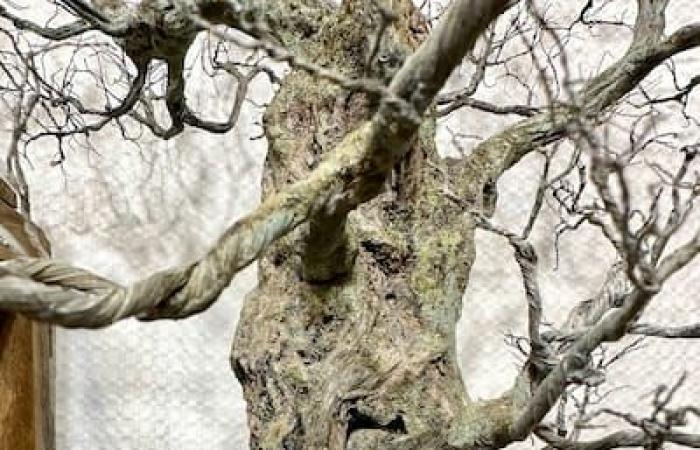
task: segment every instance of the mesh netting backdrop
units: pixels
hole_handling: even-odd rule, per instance
[[[228,225],[256,206],[259,198],[261,166],[265,153],[265,142],[248,139],[261,131],[253,125],[261,109],[247,106],[241,116],[242,132],[219,137],[195,132],[169,143],[156,142],[137,147],[98,145],[101,156],[70,155],[65,172],[31,173],[36,195],[34,206],[39,221],[50,233],[55,255],[127,283],[153,271],[198,258]],[[237,449],[247,447],[245,406],[240,389],[229,366],[229,349],[243,297],[256,283],[256,270],[252,267],[238,275],[215,306],[202,315],[184,321],[143,323],[131,319],[103,330],[57,330],[56,428],[58,449]],[[222,99],[210,108],[228,108],[230,84],[215,96]],[[196,103],[199,99],[195,92],[191,99]]]

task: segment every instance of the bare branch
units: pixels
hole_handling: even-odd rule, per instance
[[[656,441],[643,431],[635,429],[620,431],[611,434],[597,440],[584,442],[578,441],[573,441],[557,436],[553,431],[542,429],[538,429],[537,434],[550,445],[555,448],[564,450],[606,450],[618,448],[625,448],[629,447],[633,448],[646,447]],[[691,434],[676,432],[668,432],[663,435],[663,441],[693,448],[700,448],[700,435]]]
[[[670,408],[670,403],[686,380],[685,372],[676,383],[669,388],[665,385],[658,386],[654,393],[653,408],[649,417],[642,418],[632,414],[619,412],[608,408],[603,408],[587,416],[583,420],[588,423],[598,416],[605,415],[614,416],[639,429],[616,432],[594,441],[582,442],[573,441],[554,435],[546,426],[538,427],[536,434],[555,448],[570,449],[608,449],[628,447],[661,448],[665,442],[672,443],[686,447],[700,448],[700,435],[684,433],[677,431],[678,427],[686,426],[688,422],[688,416],[695,416],[700,418],[700,409],[694,406],[684,406],[676,408]]]
[[[668,327],[651,324],[640,323],[632,326],[628,329],[628,333],[633,334],[656,337],[676,339],[677,338],[700,338],[700,323],[691,325],[675,327]]]
[[[49,40],[60,41],[83,34],[88,31],[97,29],[90,24],[82,21],[73,22],[73,23],[56,28],[48,28],[40,26],[30,21],[21,18],[10,13],[5,6],[0,5],[0,17],[7,19],[18,29],[28,31]]]
[[[498,105],[469,97],[461,97],[457,99],[446,101],[447,106],[439,110],[436,115],[440,117],[446,116],[459,109],[466,106],[474,109],[499,115],[517,115],[525,117],[531,117],[541,112],[540,108],[524,105]]]
[[[91,273],[52,260],[16,260],[0,263],[0,303],[3,309],[18,310],[33,318],[74,327],[101,327],[130,316],[138,316],[145,319],[180,318],[201,312],[212,304],[238,271],[259,257],[271,243],[314,216],[343,214],[377,194],[381,188],[384,178],[397,159],[402,157],[420,123],[415,116],[425,110],[462,56],[474,43],[478,35],[505,7],[506,1],[461,0],[454,3],[436,30],[407,62],[394,79],[390,87],[394,95],[409,102],[414,110],[408,111],[392,103],[384,103],[372,121],[346,136],[329,158],[319,165],[309,178],[296,183],[281,193],[266,200],[254,213],[233,225],[203,259],[186,267],[155,274],[125,289]]]

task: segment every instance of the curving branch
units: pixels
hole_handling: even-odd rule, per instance
[[[634,36],[631,44],[622,57],[588,82],[573,96],[573,103],[554,106],[530,118],[522,120],[477,145],[462,165],[461,179],[481,183],[484,192],[482,198],[470,198],[470,208],[488,216],[493,210],[493,205],[487,201],[487,187],[526,155],[544,146],[568,137],[577,137],[602,121],[606,112],[617,104],[648,75],[668,58],[700,45],[700,24],[687,25],[668,36],[664,36],[664,14],[667,1],[638,0],[639,13],[636,19]],[[624,304],[611,310],[591,326],[583,329],[558,363],[534,390],[523,397],[523,388],[518,386],[500,398],[479,403],[468,408],[471,415],[486,414],[494,409],[494,404],[501,405],[504,411],[494,435],[494,441],[501,445],[526,438],[565,392],[570,374],[584,369],[592,352],[605,342],[615,342],[625,334],[658,291],[664,281],[691,261],[700,251],[700,237],[696,236],[658,264],[654,272],[639,273],[636,264],[628,264],[628,275],[637,274],[631,278],[639,282],[625,298]],[[468,425],[456,420],[453,426],[455,434]]]
[[[680,208],[677,190],[686,172],[688,155],[676,176],[672,195],[676,207],[665,227],[657,223],[658,217],[652,214],[639,232],[632,232],[630,225],[632,215],[630,211],[630,201],[626,193],[629,189],[623,173],[623,168],[603,159],[602,152],[593,155],[593,181],[604,204],[604,210],[613,224],[611,243],[615,245],[623,261],[617,271],[621,276],[610,277],[611,293],[602,292],[597,301],[580,304],[567,321],[569,328],[578,329],[565,338],[571,343],[561,361],[535,390],[518,418],[511,426],[511,432],[517,436],[536,426],[544,417],[557,399],[565,393],[570,377],[587,365],[593,351],[602,343],[618,341],[636,327],[636,323],[648,304],[672,275],[685,266],[700,253],[700,248],[698,235],[659,261],[658,255],[663,254],[670,230],[675,231],[686,215]],[[639,334],[689,333],[690,337],[694,331],[692,327],[676,330],[666,330],[661,327],[641,326]],[[644,243],[649,237],[648,230],[659,230],[654,234],[662,239],[662,244],[652,252],[644,251]],[[603,167],[616,174],[621,193],[619,201],[612,193],[610,177],[602,175]],[[659,197],[655,197],[652,201],[652,211]],[[691,193],[691,201],[696,196]],[[576,311],[582,307],[581,314]],[[652,436],[655,440],[660,436]]]
[[[676,339],[700,338],[700,323],[696,324],[675,327],[667,326],[661,326],[653,324],[640,323],[631,326],[628,330],[628,334],[633,334],[654,337]]]
[[[547,442],[553,448],[565,450],[606,450],[620,448],[646,448],[653,444],[658,443],[659,439],[655,439],[648,434],[641,430],[633,429],[615,432],[597,440],[589,441],[572,441],[558,436],[550,430],[543,430],[538,430],[538,436]],[[700,435],[687,433],[669,431],[661,434],[662,441],[692,448],[700,448]]]
[[[168,22],[140,23],[118,42],[126,54],[138,62],[139,72],[123,104],[105,114],[129,114],[161,137],[171,137],[188,125],[224,133],[234,125],[244,98],[245,88],[257,71],[238,79],[238,91],[229,118],[221,124],[200,119],[187,107],[184,91],[183,64],[185,52],[198,32],[218,23],[238,27],[261,39],[252,46],[311,74],[351,90],[362,90],[375,96],[379,106],[372,118],[347,135],[309,177],[266,199],[254,212],[231,226],[203,257],[193,263],[152,275],[132,285],[123,287],[91,272],[51,259],[17,258],[0,263],[0,309],[18,311],[30,317],[70,327],[99,328],[129,317],[149,320],[187,317],[205,310],[215,302],[237,272],[259,258],[271,244],[303,224],[309,224],[306,247],[325,246],[331,251],[307,255],[306,265],[326,277],[324,265],[338,264],[338,253],[344,253],[344,227],[348,213],[380,193],[392,168],[406,156],[424,115],[455,66],[473,47],[477,36],[513,2],[497,0],[455,0],[436,29],[406,62],[388,86],[365,79],[348,79],[328,69],[309,63],[276,45],[269,30],[245,11],[234,11],[229,1],[202,0],[178,3]],[[553,339],[540,332],[541,300],[536,278],[536,253],[525,240],[535,219],[531,219],[522,236],[505,233],[516,251],[528,302],[531,361],[539,364],[537,374],[496,400],[464,404],[463,417],[452,420],[449,445],[473,448],[478,444],[501,446],[528,436],[562,396],[573,379],[588,367],[592,354],[602,343],[615,341],[634,330],[641,313],[668,278],[690,262],[700,251],[700,234],[663,259],[665,241],[683,222],[684,214],[677,192],[686,171],[683,167],[673,178],[675,212],[661,235],[651,265],[639,255],[641,235],[631,232],[629,205],[610,195],[610,174],[624,181],[620,168],[599,157],[594,168],[594,182],[604,202],[602,209],[613,223],[601,225],[625,261],[613,274],[626,276],[633,282],[632,290],[612,276],[612,294],[605,288],[594,302],[582,302]],[[665,0],[638,0],[639,10],[632,44],[622,58],[573,94],[571,104],[554,104],[543,110],[522,106],[497,107],[468,98],[472,88],[444,101],[470,103],[474,107],[498,113],[515,113],[529,117],[478,145],[467,159],[450,169],[463,179],[451,194],[464,210],[487,217],[494,210],[496,179],[528,153],[568,137],[579,137],[577,143],[587,144],[587,133],[653,70],[670,57],[700,44],[700,25],[687,26],[668,37],[663,35]],[[172,121],[171,128],[161,128],[146,104],[144,114],[132,109],[141,96],[149,60],[164,59],[169,66],[166,102]],[[107,11],[92,11],[81,0],[64,1],[72,11],[93,25],[113,20]],[[557,340],[566,342],[559,349],[561,360],[550,365],[548,344]],[[472,85],[478,84],[489,61],[483,57]],[[172,40],[168,46],[151,38],[159,33]],[[481,419],[490,422],[476,432],[473,427]],[[142,2],[143,8],[153,8],[152,2]],[[681,435],[668,433],[666,437],[681,439]],[[640,331],[659,331],[642,327]]]
[[[155,274],[125,289],[89,272],[52,260],[18,259],[0,263],[0,308],[19,311],[33,318],[71,327],[101,327],[131,316],[138,316],[142,319],[181,318],[203,311],[217,299],[236,273],[258,258],[272,242],[288,233],[302,223],[315,217],[345,214],[380,191],[386,175],[397,160],[408,151],[410,140],[420,124],[418,115],[425,111],[451,72],[487,25],[503,11],[507,1],[459,0],[453,4],[441,23],[398,73],[390,87],[395,96],[408,102],[409,109],[403,103],[385,102],[372,120],[346,136],[332,154],[314,170],[310,177],[294,184],[284,191],[268,199],[252,214],[230,227],[203,258],[189,266]]]
[[[89,31],[99,31],[113,37],[123,37],[127,35],[128,31],[128,26],[119,20],[113,21],[106,17],[86,3],[80,0],[62,0],[58,2],[61,7],[73,15],[77,16],[80,20],[58,27],[45,27],[17,16],[9,12],[6,7],[0,5],[0,16],[12,22],[17,29],[30,32],[49,40],[58,41],[81,35]]]
[[[516,440],[524,439],[546,415],[564,392],[567,385],[570,374],[584,369],[592,352],[603,343],[617,341],[624,335],[628,326],[635,319],[657,292],[636,288],[627,298],[624,306],[611,312],[593,326],[571,346],[560,362],[539,385],[510,427],[511,436]]]
[[[69,24],[54,28],[44,27],[25,19],[23,19],[9,12],[5,6],[0,5],[0,17],[7,19],[18,29],[28,31],[49,40],[56,41],[60,41],[77,36],[89,31],[97,29],[92,25],[83,21],[77,21]]]
[[[79,36],[88,31],[96,31],[111,37],[125,55],[137,66],[138,74],[127,96],[119,107],[102,111],[84,107],[81,100],[70,95],[70,84],[57,87],[37,70],[30,61],[25,61],[47,93],[41,97],[42,106],[51,118],[62,115],[73,116],[62,122],[45,125],[45,131],[32,135],[29,142],[48,136],[60,139],[81,134],[87,136],[128,114],[138,122],[146,126],[158,137],[171,138],[181,133],[186,125],[217,133],[225,133],[235,126],[244,95],[237,97],[228,119],[221,122],[202,119],[187,107],[185,98],[184,59],[197,34],[204,29],[199,23],[196,15],[200,12],[209,14],[218,23],[235,28],[241,26],[241,20],[254,21],[260,12],[255,8],[242,10],[229,2],[202,0],[194,0],[173,2],[167,9],[162,4],[151,2],[130,3],[121,1],[93,4],[80,0],[61,0],[59,6],[80,20],[58,28],[44,27],[13,14],[4,6],[0,7],[0,16],[11,22],[16,30],[26,31],[49,40],[67,42],[79,49],[86,46],[85,40],[71,43],[70,39]],[[148,108],[143,113],[136,110],[148,72],[149,63],[154,60],[164,60],[168,66],[167,94],[165,100],[171,121],[170,127],[162,127]],[[95,122],[83,123],[81,115],[97,115],[103,117]],[[74,76],[72,72],[66,71],[64,79]],[[240,88],[248,83],[244,78]],[[26,59],[32,60],[31,53]]]
[[[103,327],[122,319],[135,316],[148,320],[163,318],[182,318],[201,312],[210,306],[227,286],[236,273],[258,258],[271,243],[292,230],[307,219],[314,209],[324,206],[339,196],[344,175],[367,161],[355,145],[368,132],[366,126],[347,138],[333,157],[321,164],[310,178],[295,184],[285,191],[268,199],[250,215],[231,226],[204,257],[191,265],[155,274],[129,287],[121,287],[93,273],[53,260],[19,259],[0,262],[0,309],[18,311],[30,317],[68,327],[98,328]]]
[[[609,449],[627,447],[662,448],[664,443],[671,443],[690,448],[700,448],[700,434],[694,434],[681,432],[677,429],[686,425],[690,416],[700,417],[700,409],[693,405],[683,406],[672,409],[669,405],[687,378],[685,372],[673,386],[660,385],[655,389],[652,403],[653,408],[648,417],[640,417],[634,414],[618,412],[609,408],[603,408],[583,418],[583,422],[588,423],[600,415],[612,416],[622,420],[636,429],[620,431],[608,435],[596,440],[584,442],[579,442],[563,438],[552,433],[550,429],[544,426],[540,427],[536,430],[537,435],[554,448],[561,449],[580,449],[584,450]]]
[[[90,22],[100,22],[105,23],[110,22],[108,18],[98,10],[81,0],[58,0],[58,3],[74,14]]]
[[[156,117],[154,110],[149,101],[142,98],[137,98],[143,107],[144,113],[132,108],[127,111],[133,119],[150,129],[153,134],[163,139],[169,139],[176,136],[183,131],[185,125],[201,129],[212,133],[223,134],[233,129],[236,125],[248,91],[250,84],[257,75],[264,70],[260,67],[254,66],[244,74],[231,62],[222,63],[214,61],[214,70],[223,70],[236,79],[237,83],[234,100],[226,120],[219,122],[200,118],[186,103],[184,92],[185,82],[183,76],[182,61],[178,62],[171,62],[168,66],[168,87],[165,100],[172,122],[170,127],[166,128],[160,125]]]
[[[406,153],[422,121],[422,117],[433,101],[451,73],[468,51],[472,49],[480,33],[509,6],[509,2],[456,1],[449,8],[438,25],[418,49],[405,62],[388,87],[389,94],[382,97],[381,106],[372,121],[373,134],[370,138],[370,145],[376,147],[377,156],[383,159],[383,171],[353,180],[363,185],[368,199],[377,195],[382,188],[389,171]],[[333,210],[321,210],[310,219],[310,227],[304,245],[305,249],[317,248],[321,245],[331,250],[326,253],[315,252],[302,258],[305,264],[306,271],[315,275],[311,281],[324,281],[338,273],[332,268],[338,261],[347,260],[344,229],[347,214],[355,205]]]
[[[439,110],[436,114],[439,117],[444,117],[463,107],[468,107],[473,109],[498,115],[516,115],[526,117],[531,117],[541,112],[541,108],[525,105],[498,105],[482,100],[477,99],[470,97],[460,97],[448,100],[444,103],[445,107]]]
[[[59,94],[62,101],[73,106],[81,114],[97,116],[102,118],[92,123],[85,124],[68,130],[49,130],[36,133],[29,138],[28,142],[34,141],[47,136],[55,137],[59,139],[70,136],[81,134],[87,135],[101,130],[109,123],[130,113],[139,101],[146,82],[147,74],[147,64],[140,63],[136,65],[137,73],[131,82],[127,93],[119,105],[113,108],[108,108],[104,110],[97,110],[84,107],[80,101],[67,95]],[[55,104],[61,102],[54,99]]]
[[[250,84],[257,75],[262,72],[261,68],[256,66],[244,74],[231,63],[220,63],[214,65],[214,68],[224,70],[236,79],[237,83],[234,101],[226,120],[221,122],[212,121],[199,118],[187,107],[183,118],[184,124],[217,134],[222,134],[231,130],[236,124],[246,97]]]

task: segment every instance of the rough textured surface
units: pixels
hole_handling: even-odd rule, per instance
[[[307,230],[298,230],[271,249],[261,263],[260,286],[246,300],[232,347],[232,364],[248,402],[251,448],[359,449],[378,448],[447,448],[449,424],[468,401],[455,360],[453,332],[473,255],[473,226],[440,191],[445,165],[435,151],[433,123],[426,122],[409,157],[395,167],[383,193],[350,214],[345,232],[349,237],[343,251],[348,261],[354,261],[351,272],[320,283],[308,282],[299,271],[301,242]],[[298,72],[287,77],[265,115],[265,130],[270,143],[263,184],[268,195],[305,176],[328,150],[372,110],[372,103],[361,94],[347,94]],[[336,11],[327,11],[324,20],[310,29],[302,23],[286,31],[289,46],[321,64],[339,68],[345,74],[357,76],[366,61],[369,2],[351,1]],[[410,2],[394,2],[395,11],[404,11],[393,30],[409,30],[407,21],[413,18]],[[417,39],[392,31],[390,45],[410,49]],[[326,44],[343,43],[340,48]]]
[[[34,420],[33,363],[31,358],[32,348],[32,324],[29,320],[13,315],[3,314],[0,319],[0,447],[24,450],[30,450],[35,449]]]
[[[460,442],[469,441],[469,439],[473,439],[473,433],[470,433],[468,428],[464,430],[458,430],[459,432],[450,434],[451,442]],[[467,193],[471,193],[473,196],[473,201],[476,203],[482,201],[478,199],[488,200],[484,191],[474,190],[473,192],[467,189]],[[426,446],[429,448],[437,448],[439,447],[438,443],[428,443],[428,439],[415,438],[415,443],[420,442],[422,446]],[[363,429],[358,431],[358,434],[366,433],[373,434],[377,434],[381,436],[387,431],[383,429],[368,429],[369,431]],[[473,415],[467,409],[467,413],[464,416],[464,420],[467,424],[473,421]],[[475,171],[477,173],[483,173],[489,167],[483,166],[478,166]],[[473,371],[467,371],[468,376],[475,376]],[[468,353],[472,354],[475,348],[469,348]],[[497,144],[501,145],[503,143],[508,144],[508,139]],[[387,428],[396,429],[396,424],[394,424]],[[391,255],[395,253],[390,250],[385,253]],[[497,403],[493,405],[497,410],[500,405]],[[535,132],[539,128],[536,124],[533,128]],[[491,200],[482,202],[485,204],[491,204]],[[353,230],[354,225],[351,223],[349,230]],[[382,220],[377,222],[385,223],[385,221],[382,215]],[[400,238],[393,241],[400,241]],[[393,258],[384,258],[390,260]],[[501,261],[506,259],[502,258]],[[347,253],[353,253],[352,251]]]
[[[52,374],[45,371],[49,366],[48,355],[44,351],[50,351],[49,329],[47,325],[36,323],[15,314],[0,313],[0,448],[5,449],[27,450],[42,449],[49,450],[53,448],[53,431],[51,427],[53,412],[53,404],[49,393]],[[28,221],[15,210],[17,204],[15,195],[2,178],[0,178],[0,261],[21,255],[32,256],[47,256],[49,252],[49,245],[42,231]]]

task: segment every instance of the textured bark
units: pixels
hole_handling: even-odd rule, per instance
[[[497,178],[530,152],[601,122],[605,113],[668,57],[700,44],[700,25],[688,25],[666,38],[663,34],[665,1],[638,0],[639,10],[632,44],[622,58],[585,84],[568,105],[555,105],[509,127],[477,145],[463,161],[441,161],[434,146],[434,122],[419,119],[475,37],[509,3],[504,0],[456,1],[423,46],[403,63],[425,36],[425,27],[409,0],[386,1],[397,15],[373,65],[367,65],[374,33],[379,27],[375,0],[350,0],[337,10],[320,0],[286,0],[265,7],[274,34],[294,56],[311,63],[287,77],[265,114],[265,130],[270,146],[264,174],[265,201],[255,212],[230,227],[203,259],[184,267],[155,274],[125,289],[93,274],[51,260],[23,258],[0,264],[0,303],[3,307],[66,326],[100,327],[135,314],[144,319],[181,318],[200,312],[213,303],[238,270],[260,259],[260,287],[246,300],[233,346],[232,365],[248,400],[252,448],[355,449],[422,449],[499,447],[528,436],[563,392],[567,374],[601,343],[617,340],[656,291],[642,291],[630,296],[630,304],[590,328],[555,368],[533,382],[525,369],[513,388],[497,399],[473,403],[464,389],[455,359],[454,333],[474,256],[474,211],[489,217],[495,207]],[[122,47],[137,63],[161,57],[169,64],[167,103],[175,132],[195,120],[186,108],[181,62],[199,26],[189,21],[186,9],[165,8],[162,3],[140,3],[149,21],[130,21],[132,33],[117,34]],[[227,2],[203,0],[197,2],[199,12],[211,22],[235,26],[238,19]],[[700,235],[660,266],[661,281],[688,262],[700,249]],[[349,92],[338,76],[321,76],[323,67],[363,84],[367,75],[382,78],[389,87]],[[140,73],[131,92],[139,93],[145,72]],[[102,11],[93,20],[110,13],[117,20],[127,13]],[[157,30],[167,38],[150,40]],[[64,0],[78,9],[81,0]],[[450,195],[443,190],[449,179]]]
[[[323,223],[302,227],[271,248],[261,263],[259,288],[246,299],[233,345],[232,364],[247,399],[252,448],[338,449],[395,448],[450,448],[449,425],[469,402],[455,359],[454,332],[473,255],[473,223],[441,193],[444,165],[433,146],[434,123],[425,122],[407,158],[396,166],[384,192],[349,215],[344,231],[348,239],[328,236],[328,242],[306,242],[304,237],[318,235]],[[270,145],[264,176],[264,195],[269,195],[308,175],[319,159],[374,110],[373,102],[362,94],[349,94],[297,71],[286,78],[265,115],[265,126]],[[286,3],[300,9],[298,21],[281,30],[287,46],[320,64],[331,66],[350,76],[361,75],[369,48],[368,30],[376,29],[369,2],[351,1],[336,11],[312,1]],[[384,47],[407,55],[421,38],[409,31],[421,23],[409,1],[393,2],[399,16]],[[316,270],[326,282],[314,282],[300,269],[315,253],[336,254],[334,275],[327,269]],[[492,437],[485,422],[479,437]],[[340,229],[337,223],[329,223],[328,232]],[[480,190],[479,179],[472,186]],[[340,243],[334,248],[323,244]]]
[[[51,393],[52,373],[50,360],[51,333],[49,325],[38,323],[12,313],[0,313],[0,448],[18,450],[53,449],[52,408]],[[38,257],[48,255],[48,243],[41,232],[13,209],[17,206],[14,194],[0,178],[0,261],[21,255]]]
[[[380,448],[423,449],[497,447],[524,437],[542,417],[531,404],[528,382],[522,377],[502,398],[472,403],[462,383],[454,356],[454,332],[474,255],[474,225],[466,210],[491,214],[496,202],[496,179],[529,152],[565,137],[582,120],[595,122],[664,59],[696,44],[692,26],[665,40],[637,34],[626,55],[583,87],[576,106],[559,106],[518,123],[478,145],[467,159],[447,166],[435,153],[432,124],[426,122],[408,157],[396,166],[386,191],[350,214],[344,228],[339,221],[312,222],[273,246],[261,262],[260,285],[244,304],[232,351],[232,364],[249,405],[249,421],[252,448]],[[270,145],[264,180],[264,194],[271,195],[287,184],[304,178],[328,149],[372,110],[371,102],[362,96],[345,94],[300,72],[288,76],[266,113],[265,126]],[[351,2],[335,13],[310,0],[279,6],[299,8],[298,22],[279,22],[286,45],[299,54],[353,76],[364,65],[370,7],[359,0]],[[393,29],[393,46],[403,45],[407,52],[414,44],[407,21],[416,20],[408,2],[393,2],[394,9],[402,12]],[[447,178],[458,201],[449,200],[441,187]],[[656,16],[644,8],[637,21],[643,23]],[[647,28],[659,33],[661,18]],[[286,18],[289,11],[271,12],[271,16]]]

